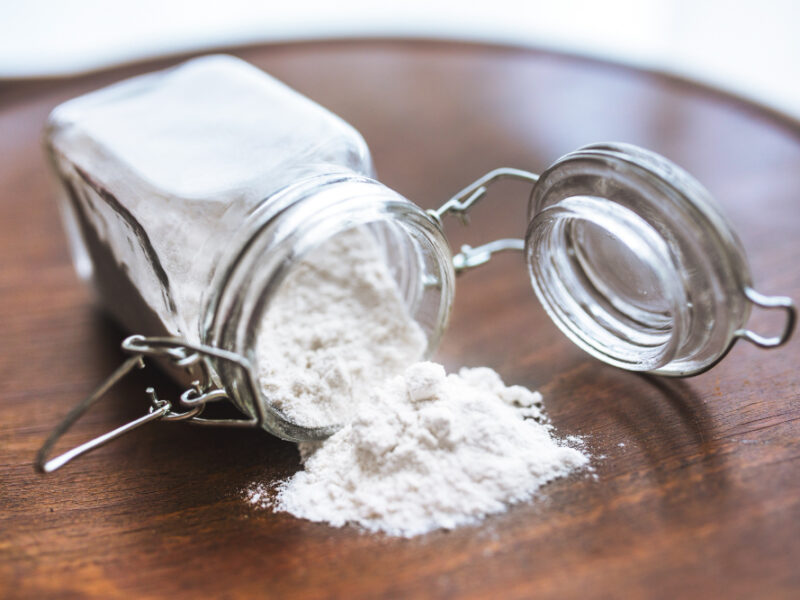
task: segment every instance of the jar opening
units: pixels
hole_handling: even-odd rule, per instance
[[[426,270],[421,242],[392,221],[378,220],[339,231],[296,256],[275,288],[269,292],[254,342],[257,372],[264,399],[290,423],[310,428],[341,426],[353,418],[357,404],[380,382],[402,372],[405,368],[427,356],[433,349],[432,339],[438,336],[436,315],[441,301],[440,274]]]
[[[420,209],[377,182],[359,177],[326,182],[314,187],[262,225],[234,266],[226,298],[219,306],[228,308],[226,314],[215,314],[217,343],[247,357],[261,383],[261,398],[238,397],[236,402],[252,413],[256,403],[265,408],[265,429],[294,442],[325,438],[353,416],[347,411],[368,392],[364,381],[400,373],[406,366],[433,353],[447,323],[452,302],[454,274],[449,250],[439,227]],[[234,372],[222,379],[233,382],[234,396],[243,390]]]

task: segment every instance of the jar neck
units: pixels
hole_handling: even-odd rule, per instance
[[[222,260],[209,294],[201,336],[206,343],[235,352],[247,358],[251,365],[257,365],[256,347],[261,324],[272,300],[291,269],[311,251],[342,232],[358,227],[369,228],[381,245],[411,315],[420,323],[428,338],[428,354],[433,352],[446,325],[453,297],[454,277],[450,252],[440,227],[420,208],[379,182],[346,170],[342,170],[298,181],[264,200],[241,228],[232,249]],[[265,413],[265,429],[285,439],[302,440],[327,437],[331,432],[323,429],[312,430],[292,424],[271,408],[263,397],[252,398],[242,373],[230,365],[219,365],[219,375],[238,407],[250,415]]]

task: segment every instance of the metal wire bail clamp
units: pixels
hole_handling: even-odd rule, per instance
[[[37,453],[34,465],[37,471],[47,473],[55,471],[73,459],[105,444],[143,425],[157,420],[190,422],[195,424],[255,427],[260,426],[265,418],[262,406],[257,402],[257,415],[249,419],[206,419],[201,416],[208,403],[230,399],[224,388],[215,386],[212,375],[211,359],[227,361],[245,370],[250,391],[257,398],[257,388],[250,363],[240,355],[214,347],[190,343],[176,338],[133,335],[125,339],[121,345],[123,351],[132,355],[126,360],[91,394],[74,406],[48,437]],[[83,414],[121,380],[135,369],[145,368],[144,357],[162,357],[168,359],[174,366],[185,369],[194,379],[191,386],[181,394],[177,406],[184,410],[180,411],[168,400],[160,399],[152,386],[145,390],[151,401],[147,414],[67,451],[52,459],[47,459],[54,445]]]
[[[442,217],[449,213],[458,217],[462,224],[467,225],[469,221],[469,211],[486,196],[489,186],[500,180],[509,179],[527,182],[535,185],[539,178],[538,174],[514,168],[499,168],[491,171],[466,187],[452,197],[439,208],[425,211],[441,228],[442,224]],[[515,238],[501,238],[476,247],[466,245],[462,246],[459,253],[453,256],[453,265],[457,275],[464,271],[484,264],[489,261],[493,254],[504,251],[524,251],[525,243],[523,239]]]

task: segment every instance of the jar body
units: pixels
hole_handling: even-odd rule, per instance
[[[372,170],[368,149],[360,135],[337,117],[249,65],[231,57],[214,57],[193,60],[172,70],[141,76],[65,103],[54,110],[48,122],[46,137],[54,165],[67,193],[62,207],[78,272],[91,281],[102,302],[127,329],[200,341],[200,311],[220,256],[249,213],[284,186],[305,177],[342,169],[369,176]]]
[[[170,70],[138,77],[68,102],[53,110],[46,131],[46,145],[65,192],[61,207],[77,270],[97,291],[101,304],[129,331],[150,335],[168,335],[196,343],[210,344],[253,358],[255,326],[288,269],[308,251],[349,227],[367,227],[382,245],[411,314],[420,316],[432,350],[444,327],[452,298],[453,277],[449,251],[442,235],[417,207],[373,179],[369,150],[359,133],[339,118],[250,65],[232,57],[214,56],[194,60]],[[239,408],[252,416],[260,398],[247,397],[237,384],[240,374],[220,370],[220,378]]]

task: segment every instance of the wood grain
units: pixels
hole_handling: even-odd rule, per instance
[[[364,598],[424,597],[787,598],[800,595],[800,338],[771,353],[740,343],[714,371],[689,380],[663,380],[620,371],[594,361],[564,339],[536,304],[520,256],[499,256],[490,266],[460,277],[453,320],[438,357],[448,366],[491,364],[509,381],[540,389],[559,432],[585,435],[594,456],[595,476],[581,475],[553,483],[535,500],[477,526],[405,540],[328,527],[249,508],[240,493],[249,482],[287,477],[299,467],[294,447],[258,431],[207,429],[164,423],[144,428],[46,478],[30,466],[38,445],[66,411],[119,363],[122,333],[102,316],[72,271],[40,145],[40,129],[52,106],[77,94],[174,61],[163,61],[64,81],[0,84],[0,348],[0,596],[7,598],[239,597]],[[456,43],[366,41],[292,44],[254,48],[237,52],[344,117],[366,135],[382,181],[425,207],[433,207],[481,174],[500,165],[538,170],[581,144],[614,139],[646,146],[685,166],[711,189],[737,229],[748,252],[758,290],[800,297],[800,127],[777,115],[678,80],[554,54]],[[468,229],[449,223],[453,246],[523,234],[525,191],[509,183],[501,198],[479,210]],[[154,380],[149,376],[128,382],[68,435],[72,443],[142,413],[147,403],[142,388]],[[750,322],[762,332],[780,325],[769,314],[755,314]],[[177,391],[158,377],[165,394]]]

